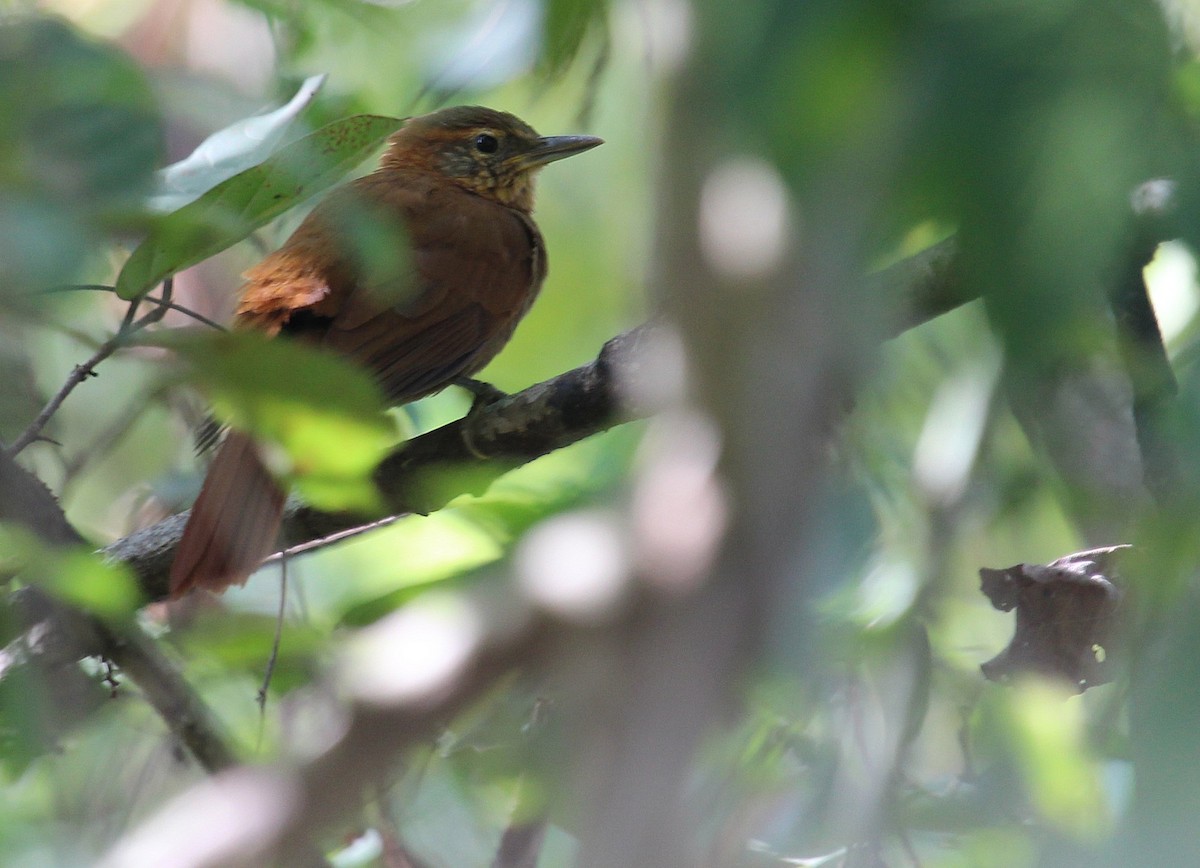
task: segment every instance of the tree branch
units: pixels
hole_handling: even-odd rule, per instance
[[[514,468],[625,421],[641,418],[654,411],[645,398],[647,347],[663,334],[660,328],[652,323],[636,327],[608,341],[594,361],[483,407],[475,413],[404,443],[381,463],[374,476],[392,516],[435,511],[463,493],[482,493],[495,479]],[[906,314],[889,332],[894,335],[930,320],[972,299],[961,292],[954,266],[954,247],[952,238],[868,277],[868,291],[899,295]],[[128,564],[135,572],[148,601],[167,598],[169,569],[189,513],[184,511],[118,540],[102,551],[108,558]],[[322,512],[292,498],[285,511],[283,533],[290,545],[305,547],[314,542],[351,533],[374,524],[386,516]]]
[[[115,662],[137,686],[168,727],[208,771],[213,772],[236,764],[235,755],[225,742],[213,715],[173,664],[134,624],[118,630],[56,599],[31,586],[10,594],[7,601],[28,636],[38,637],[25,641],[56,699],[55,722],[75,716],[76,709],[92,707],[84,692],[92,685],[78,677],[77,661],[88,656],[102,656]],[[82,536],[71,526],[51,493],[38,479],[15,463],[10,456],[0,451],[0,521],[16,522],[32,530],[44,543],[56,546],[84,544]]]
[[[644,346],[653,341],[658,327],[645,324],[608,341],[595,361],[493,403],[468,416],[406,442],[381,463],[374,476],[392,515],[432,512],[462,493],[481,493],[500,475],[533,459],[607,429],[620,422],[646,415],[651,408],[639,405],[621,385],[646,379],[640,369]],[[132,567],[148,600],[166,599],[170,565],[187,519],[185,511],[134,533],[102,550],[106,556]],[[342,534],[378,520],[384,516],[322,512],[292,499],[284,512],[284,536],[295,544]]]
[[[279,864],[298,864],[297,843],[355,811],[366,788],[403,751],[426,740],[514,668],[533,672],[553,663],[600,656],[636,661],[643,649],[628,647],[628,633],[638,624],[679,622],[692,616],[691,607],[635,585],[624,595],[625,603],[602,624],[583,624],[534,608],[517,589],[488,584],[469,607],[477,614],[470,644],[428,642],[428,626],[410,606],[352,638],[344,688],[351,699],[347,727],[335,745],[303,766],[286,782],[293,807],[282,826],[274,829],[264,857]],[[409,441],[381,464],[376,477],[392,511],[433,511],[460,493],[481,491],[507,470],[626,420],[648,415],[654,408],[644,398],[654,355],[646,350],[664,333],[654,325],[644,325],[609,341],[595,361],[485,407],[463,419]],[[151,598],[165,596],[170,562],[188,514],[182,512],[113,544],[104,553],[135,568]],[[923,306],[923,299],[946,299],[938,288],[952,285],[950,245],[942,245],[915,261],[906,261],[873,277],[881,291],[894,292]],[[284,523],[293,540],[314,540],[349,531],[372,517],[328,514],[291,501]],[[403,660],[412,659],[409,643],[457,649],[462,655],[444,668],[421,659],[444,676],[410,691]],[[953,306],[940,301],[895,327],[896,332],[931,318]],[[704,606],[703,618],[728,610],[721,594],[713,606]],[[148,825],[133,837],[155,836],[155,829]],[[365,639],[368,647],[359,655],[353,645]],[[388,693],[387,683],[394,678],[395,693]]]
[[[138,306],[144,299],[140,298],[132,300],[118,330],[107,340],[84,362],[75,366],[60,389],[50,400],[34,420],[6,451],[9,456],[16,456],[27,446],[39,437],[41,432],[71,392],[86,379],[94,374],[95,368],[127,342],[130,336],[163,318],[171,304],[172,281],[169,277],[164,283],[162,295],[151,311],[139,319],[134,320]]]

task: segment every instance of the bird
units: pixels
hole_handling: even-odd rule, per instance
[[[486,385],[470,379],[502,349],[536,298],[548,271],[545,244],[533,217],[535,175],[548,163],[592,149],[604,140],[586,135],[542,136],[513,114],[479,106],[457,106],[410,118],[392,135],[375,171],[335,188],[318,203],[279,249],[245,272],[234,328],[256,330],[268,336],[301,341],[344,356],[371,373],[391,405],[405,404],[459,383],[481,394]],[[188,518],[170,570],[169,597],[175,600],[198,588],[217,593],[244,581],[275,549],[286,493],[267,468],[260,445],[246,432],[231,429],[219,446]]]

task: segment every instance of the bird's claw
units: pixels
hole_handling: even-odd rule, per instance
[[[473,396],[472,405],[465,418],[462,430],[463,442],[469,452],[478,459],[487,460],[490,456],[476,444],[473,434],[472,423],[475,417],[487,408],[508,397],[507,394],[488,383],[463,376],[454,379],[452,383],[470,392]]]
[[[508,397],[507,393],[486,382],[463,376],[453,379],[453,384],[466,390],[472,394],[473,398],[469,414],[473,414],[486,407]]]

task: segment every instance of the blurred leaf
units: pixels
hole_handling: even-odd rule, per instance
[[[489,564],[478,568],[448,575],[432,576],[426,581],[407,585],[376,597],[353,603],[342,615],[338,627],[360,627],[372,624],[410,602],[433,587],[443,590],[459,590],[489,578],[496,578],[494,566]]]
[[[338,121],[284,146],[269,159],[218,184],[195,201],[162,218],[126,262],[117,279],[117,292],[124,298],[132,298],[147,291],[168,276],[196,264],[245,238],[255,229],[338,181],[345,173],[364,160],[379,143],[402,125],[403,119],[371,115],[358,115]]]
[[[89,548],[52,548],[45,546],[26,529],[0,524],[0,573],[17,573],[27,584],[34,584],[63,601],[105,618],[117,618],[132,614],[143,602],[142,594],[129,568],[124,565],[107,562]]]
[[[1004,710],[1007,715],[1008,736],[1012,741],[1012,748],[1022,766],[1025,782],[1035,803],[1046,819],[1066,832],[1083,837],[1091,837],[1102,833],[1110,821],[1103,799],[1103,793],[1096,763],[1088,753],[1082,702],[1073,697],[1069,687],[1043,680],[1030,679],[1020,684],[1005,697]]]
[[[47,748],[45,728],[38,712],[38,703],[35,698],[39,689],[38,681],[28,666],[18,664],[14,661],[6,660],[3,676],[0,680],[0,765],[12,778],[22,774],[33,760],[45,753]]]
[[[1015,824],[1011,827],[989,828],[974,828],[955,849],[961,850],[962,863],[977,868],[1014,868],[1044,864],[1044,860],[1039,859],[1029,831]],[[950,862],[956,861],[953,855]]]
[[[924,154],[958,213],[965,271],[989,299],[988,313],[1007,341],[1015,366],[1052,365],[1093,348],[1103,288],[1124,254],[1132,218],[1129,196],[1135,184],[1168,169],[1175,138],[1170,99],[1173,87],[1170,40],[1159,6],[1151,2],[1057,0],[1046,4],[971,4],[943,17],[941,37],[954,53],[955,78],[945,86],[942,106],[931,112],[935,148]]]
[[[156,176],[156,190],[148,202],[152,210],[166,212],[182,207],[212,188],[236,174],[266,160],[279,143],[297,115],[310,104],[324,83],[327,75],[321,74],[307,78],[295,95],[287,104],[276,110],[241,120],[209,136],[186,158],[159,171]]]
[[[18,295],[71,281],[92,242],[82,214],[75,213],[46,194],[25,195],[6,190],[0,178],[0,298],[18,305],[29,300]]]
[[[470,473],[435,473],[426,481],[432,491],[443,486],[456,495],[466,490],[487,488],[480,496],[463,497],[434,515],[407,519],[347,545],[346,553],[361,551],[353,582],[338,583],[340,624],[361,625],[371,623],[414,599],[432,587],[455,589],[494,577],[495,563],[519,536],[548,517],[594,501],[599,494],[618,485],[640,438],[639,425],[618,428],[555,452],[506,473],[498,479],[473,480]],[[372,565],[385,564],[393,551],[405,551],[403,565],[389,565],[382,575],[372,579]],[[430,500],[443,501],[450,495],[434,493]],[[374,591],[381,587],[388,589],[383,594]]]
[[[101,616],[115,617],[131,614],[143,603],[141,592],[129,568],[124,565],[106,562],[90,550],[74,550],[43,557],[32,564],[33,574],[39,578],[42,586],[60,599]]]
[[[541,63],[546,74],[555,75],[561,72],[574,60],[587,36],[594,31],[602,32],[607,28],[608,10],[608,0],[545,0],[545,17],[543,27],[543,43]]]
[[[19,18],[0,27],[0,182],[30,191],[35,188],[72,207],[100,208],[132,204],[145,188],[161,149],[155,101],[138,67],[119,50],[85,39],[63,21],[46,18]]]
[[[501,830],[506,821],[504,811],[512,791],[498,791],[475,785],[466,785],[456,778],[449,763],[434,756],[424,767],[419,783],[400,809],[392,808],[395,813],[389,820],[404,829],[404,843],[417,854],[430,860],[435,864],[460,866],[492,864]]]
[[[494,87],[512,79],[529,68],[535,49],[540,0],[507,0],[497,4],[480,4],[472,16],[432,41],[427,51],[432,58],[428,75],[428,88],[437,93],[451,93],[470,88]]]
[[[0,292],[19,292],[69,280],[82,260],[91,231],[105,228],[134,209],[146,189],[160,153],[160,131],[155,100],[139,68],[119,50],[83,37],[66,23],[52,18],[12,16],[0,19]]]
[[[195,379],[209,395],[217,418],[283,448],[287,458],[272,469],[291,478],[303,498],[323,509],[375,509],[378,495],[370,479],[371,471],[397,439],[392,420],[384,414],[384,397],[365,370],[341,358],[286,339],[268,339],[256,333],[233,332],[228,333],[163,337],[161,344],[175,350],[191,366]]]
[[[181,644],[186,658],[197,660],[207,659],[217,664],[222,671],[231,670],[245,673],[255,678],[262,678],[272,653],[277,627],[277,618],[256,614],[221,611],[199,619],[182,637]],[[324,632],[306,624],[286,622],[283,629],[270,687],[277,694],[285,693],[311,679],[316,667],[316,660],[329,638]]]
[[[1200,61],[1193,57],[1181,65],[1175,74],[1174,88],[1176,94],[1179,98],[1181,106],[1193,120],[1200,118]]]

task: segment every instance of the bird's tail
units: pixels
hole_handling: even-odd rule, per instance
[[[238,431],[231,431],[218,449],[190,515],[177,549],[170,576],[170,598],[175,599],[198,587],[218,594],[233,584],[242,585],[268,555],[274,551],[286,495],[269,473],[252,438]]]

